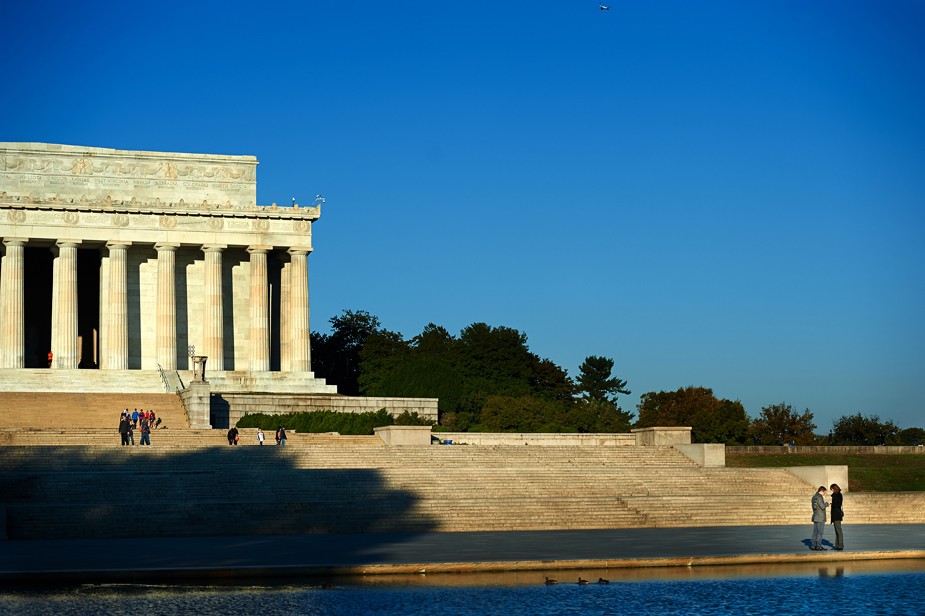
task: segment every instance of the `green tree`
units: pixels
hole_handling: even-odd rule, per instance
[[[894,438],[892,442],[888,440],[888,444],[893,445],[916,446],[921,445],[925,445],[925,429],[915,427],[900,431]]]
[[[577,381],[579,391],[583,392],[583,396],[586,400],[615,402],[618,394],[630,395],[631,391],[626,388],[627,382],[615,377],[611,377],[614,361],[610,358],[594,356],[588,356],[580,366]]]
[[[312,332],[310,339],[312,347],[312,367],[317,376],[338,387],[338,392],[345,395],[359,395],[359,375],[360,353],[369,335],[378,331],[381,324],[377,317],[361,310],[356,311],[344,310],[343,314],[330,319],[332,330],[330,335]]]
[[[606,400],[605,401],[580,399],[571,403],[570,408],[563,423],[569,426],[574,426],[578,432],[597,433],[625,433],[631,431],[634,413],[625,411],[614,402]]]
[[[878,440],[881,436],[888,441],[895,441],[900,429],[891,421],[882,422],[878,415],[863,416],[860,412],[854,415],[843,416],[833,422],[833,433],[835,445],[872,446],[878,444]]]
[[[568,404],[549,407],[560,409],[558,422],[564,421],[575,393],[575,386],[566,371],[548,359],[543,359],[528,350],[526,335],[512,328],[489,326],[483,323],[475,323],[463,329],[457,339],[442,327],[429,323],[420,334],[406,342],[399,334],[376,327],[367,337],[359,355],[360,361],[358,383],[362,394],[377,396],[438,397],[442,424],[457,430],[479,429],[482,422],[481,413],[489,398],[498,396],[517,399],[530,397],[540,401],[560,401]]]
[[[690,426],[692,430],[692,442],[739,444],[744,442],[748,433],[749,421],[741,402],[717,398],[709,388],[691,386],[671,392],[650,392],[643,395],[638,406],[638,420],[635,427],[672,426]]]
[[[782,444],[793,442],[798,445],[811,445],[814,441],[814,431],[816,427],[813,421],[813,413],[806,408],[802,414],[797,413],[791,405],[782,402],[780,404],[763,407],[759,416],[752,423],[750,432],[753,438],[760,439],[761,444],[768,445]]]

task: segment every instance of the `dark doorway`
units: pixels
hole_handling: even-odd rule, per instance
[[[281,350],[280,346],[281,314],[280,306],[281,298],[282,262],[277,258],[273,258],[275,253],[269,253],[267,260],[267,270],[270,295],[269,299],[270,353],[270,371],[281,371]]]
[[[24,368],[48,368],[47,356],[51,349],[51,323],[52,301],[53,256],[48,248],[32,247],[24,248],[24,333],[25,343]]]
[[[79,360],[78,369],[99,369],[99,320],[100,306],[99,302],[100,290],[100,277],[101,257],[98,249],[78,249],[76,262],[78,290],[78,341],[79,349],[78,354]]]

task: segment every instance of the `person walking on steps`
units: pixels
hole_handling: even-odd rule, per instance
[[[839,485],[833,483],[830,487],[832,492],[831,503],[831,519],[836,535],[836,539],[834,549],[839,551],[843,550],[843,537],[841,525],[843,518],[843,512],[842,507],[843,499]]]
[[[229,445],[237,445],[238,439],[238,431],[236,427],[232,427],[228,432],[227,436]]]
[[[822,546],[822,540],[826,518],[826,509],[830,504],[825,500],[826,490],[825,486],[820,486],[817,492],[812,499],[812,520],[814,524],[811,549],[818,551],[823,551],[827,549]]]
[[[257,430],[257,437],[259,445],[262,446],[265,440],[265,436],[263,432],[259,427]]]
[[[285,427],[281,426],[279,429],[278,434],[278,444],[281,445],[285,445],[286,443],[286,436]]]
[[[148,421],[145,419],[141,419],[141,445],[151,445],[150,440],[150,427]]]
[[[124,446],[128,445],[128,437],[127,435],[130,428],[130,422],[126,413],[124,412],[121,416],[119,426],[119,430],[121,441],[121,445]]]

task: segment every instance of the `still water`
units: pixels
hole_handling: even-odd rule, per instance
[[[843,616],[877,614],[922,616],[925,612],[925,561],[894,561],[874,563],[847,563],[838,565],[726,567],[689,569],[564,571],[497,574],[356,577],[325,580],[289,580],[270,585],[266,583],[219,585],[82,585],[73,587],[0,589],[0,614],[23,615],[87,616],[100,614],[127,615],[308,615],[396,614],[458,615],[507,614],[567,614],[702,615],[719,614],[766,615],[823,613]],[[553,573],[560,583],[548,587],[542,581]],[[586,585],[576,584],[579,576],[592,581]],[[334,588],[322,589],[322,582],[337,584]],[[606,575],[610,584],[594,583]]]

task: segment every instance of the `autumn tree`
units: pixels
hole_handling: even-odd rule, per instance
[[[814,431],[817,427],[813,421],[813,413],[806,408],[802,414],[797,413],[790,404],[782,403],[762,408],[760,415],[752,423],[750,431],[753,438],[759,439],[762,444],[767,445],[788,443],[792,442],[798,445],[812,445],[814,441]]]
[[[748,432],[749,421],[741,402],[717,398],[709,388],[691,386],[670,392],[650,392],[643,395],[638,406],[637,428],[659,426],[690,426],[692,430],[691,438],[693,442],[738,444],[744,443]]]

